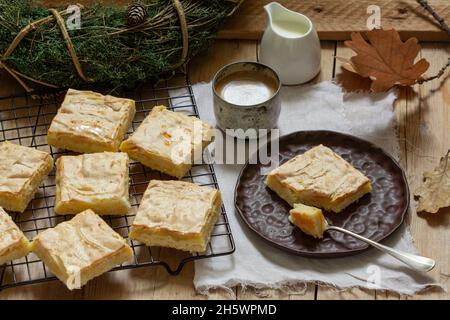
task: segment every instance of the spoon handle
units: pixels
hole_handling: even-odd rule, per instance
[[[369,244],[377,249],[390,255],[406,264],[415,270],[423,272],[427,272],[432,270],[435,265],[435,261],[429,258],[417,255],[412,254],[394,249],[381,244],[359,235],[355,233],[345,229],[339,227],[333,226],[328,226],[326,230],[333,230],[341,232],[354,237]]]

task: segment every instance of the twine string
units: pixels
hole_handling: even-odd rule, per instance
[[[77,55],[73,46],[73,44],[66,28],[65,22],[64,21],[62,17],[58,11],[54,9],[49,9],[49,10],[53,15],[55,18],[57,23],[60,28],[62,34],[65,41],[74,66],[77,72],[81,79],[82,79],[86,82],[90,82],[93,80],[87,77],[86,77],[83,71]]]
[[[234,7],[227,16],[232,16],[235,12],[240,6],[244,0],[225,0],[233,3],[236,5]]]
[[[31,22],[20,31],[16,36],[10,45],[5,52],[0,58],[0,67],[6,70],[12,77],[16,79],[21,86],[28,92],[34,91],[20,78],[23,78],[36,83],[53,88],[58,88],[55,85],[39,80],[33,78],[23,74],[6,65],[5,59],[9,57],[21,42],[27,35],[31,31],[36,29],[40,26],[46,23],[53,22],[51,21],[56,20],[62,32],[66,42],[69,49],[68,41],[70,42],[70,46],[72,47],[72,52],[70,48],[68,53],[70,53],[76,69],[80,76],[86,81],[83,77],[85,76],[82,71],[77,58],[74,50],[67,32],[64,21],[61,17],[69,13],[68,9],[59,12],[54,9],[49,10],[54,15],[48,16],[37,21]],[[75,61],[77,61],[80,69],[78,69]],[[66,36],[63,34],[66,34],[69,40],[66,39]],[[83,8],[80,4],[79,6]]]
[[[183,6],[179,0],[172,0],[173,5],[178,15],[181,29],[182,37],[182,46],[183,44],[182,51],[180,61],[176,64],[171,67],[175,69],[183,65],[186,61],[187,55],[188,55],[189,41],[188,27],[186,17]]]
[[[3,56],[3,60],[10,56],[15,49],[20,43],[25,36],[31,31],[34,30],[42,24],[44,24],[54,19],[50,15],[50,17],[43,18],[34,22],[29,23],[29,24],[22,29],[16,36],[13,41],[7,49]]]

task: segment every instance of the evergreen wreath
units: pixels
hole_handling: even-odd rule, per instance
[[[140,0],[130,5],[142,7],[145,12],[143,20],[131,26],[127,17],[127,7],[116,7],[97,4],[87,7],[81,7],[81,28],[69,31],[63,19],[69,15],[69,11],[64,8],[50,9],[35,6],[32,0],[0,0],[0,66],[13,76],[29,92],[38,84],[53,87],[77,87],[86,83],[101,83],[119,87],[134,87],[138,82],[169,77],[192,57],[208,46],[225,19],[234,12],[243,0]]]

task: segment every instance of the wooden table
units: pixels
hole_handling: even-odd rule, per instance
[[[398,121],[399,140],[402,150],[401,165],[406,170],[412,191],[420,184],[423,171],[433,168],[450,147],[450,79],[444,78],[439,80],[409,89],[401,89],[395,105]],[[190,263],[178,277],[170,276],[161,268],[145,268],[109,273],[88,283],[82,290],[70,292],[57,281],[4,290],[0,294],[0,299],[195,299],[205,299],[206,297],[196,294],[193,285],[194,265]],[[215,291],[209,298],[244,299],[260,299],[264,298],[283,299],[426,299],[450,299],[450,293],[450,227],[450,209],[446,208],[437,214],[414,214],[408,218],[417,247],[422,254],[436,259],[437,265],[431,274],[443,283],[448,292],[430,291],[411,297],[400,296],[389,292],[357,289],[339,292],[324,287],[311,284],[304,295],[291,295],[274,290],[243,290],[235,288],[235,298],[221,290]],[[211,80],[215,72],[223,65],[238,60],[257,60],[259,42],[247,40],[218,40],[209,51],[191,62],[189,66],[189,76],[192,83]],[[322,46],[322,71],[313,82],[328,80],[335,78],[348,90],[363,89],[369,87],[367,83],[341,69],[339,62],[335,62],[334,55],[346,57],[353,55],[340,41],[323,41]],[[430,42],[423,45],[421,56],[431,62],[430,74],[434,74],[446,61],[450,54],[450,48],[448,44]],[[17,90],[17,84],[6,75],[0,74],[0,95]]]

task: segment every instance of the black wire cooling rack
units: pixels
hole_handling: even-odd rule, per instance
[[[33,96],[22,94],[0,97],[0,142],[7,140],[11,142],[35,148],[50,153],[54,159],[69,152],[53,148],[47,144],[46,134],[50,124],[64,96],[65,91],[52,91]],[[134,250],[134,260],[117,267],[113,271],[150,266],[163,266],[171,276],[179,274],[186,263],[196,260],[232,254],[236,250],[224,207],[222,207],[222,213],[214,229],[206,253],[183,253],[172,249],[149,247],[134,241],[128,241]],[[182,112],[191,116],[199,116],[192,89],[185,76],[179,76],[169,82],[165,81],[157,85],[144,85],[132,93],[125,94],[125,96],[136,100],[136,115],[128,134],[134,131],[155,105],[164,105],[173,111]],[[16,223],[30,240],[40,232],[72,217],[54,215],[55,187],[55,174],[54,169],[41,185],[33,200],[29,205],[26,212],[12,215]],[[150,169],[133,160],[130,164],[130,198],[132,209],[129,214],[120,217],[112,216],[103,217],[116,232],[127,238],[137,208],[150,179],[171,179],[171,177]],[[47,281],[56,279],[46,266],[31,252],[27,257],[9,263],[0,267],[0,290],[11,287]],[[194,165],[184,180],[204,186],[219,187],[211,164]]]

